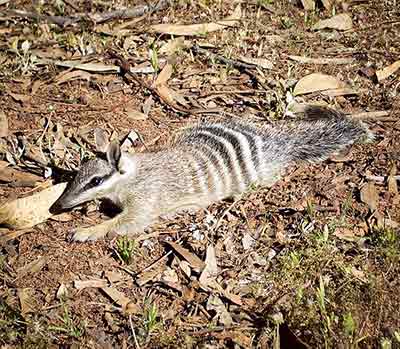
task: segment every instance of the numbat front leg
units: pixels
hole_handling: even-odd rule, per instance
[[[120,213],[120,214],[113,218],[91,227],[81,227],[74,230],[72,234],[72,240],[81,242],[90,241],[94,241],[106,237],[109,233],[113,233],[119,235],[140,235],[151,222],[148,216],[146,219],[140,219],[140,217],[135,217],[130,210],[127,210]]]

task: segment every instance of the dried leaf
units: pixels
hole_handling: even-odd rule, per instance
[[[222,324],[227,327],[232,326],[233,322],[231,315],[230,315],[221,299],[217,296],[216,295],[212,295],[208,298],[207,302],[206,309],[215,311],[217,315],[216,316],[221,324]]]
[[[62,223],[68,222],[72,220],[73,220],[73,216],[69,213],[68,212],[65,212],[58,214],[51,217],[49,218],[53,221],[60,222],[64,222]]]
[[[327,65],[331,65],[334,64],[338,65],[347,64],[353,63],[356,60],[353,58],[314,58],[301,56],[289,55],[288,58],[297,62],[305,64]]]
[[[368,281],[368,279],[363,271],[358,269],[357,268],[353,266],[351,270],[352,275],[359,280],[365,283],[369,282]]]
[[[38,91],[40,87],[44,85],[44,82],[39,80],[36,80],[32,85],[31,90],[31,94],[34,95],[35,95],[37,91]]]
[[[67,290],[68,292],[66,285],[63,283],[61,283],[57,291],[56,295],[57,299],[61,299],[66,298],[68,293]]]
[[[31,227],[46,220],[53,215],[49,211],[50,206],[55,202],[65,189],[67,183],[61,183],[43,190],[30,196],[12,201],[0,207],[0,223],[15,229],[22,229]]]
[[[377,209],[378,202],[379,198],[378,193],[375,186],[373,182],[369,182],[361,188],[360,197],[361,197],[361,201],[365,203],[369,206],[370,210],[373,211]]]
[[[110,283],[118,282],[126,279],[126,276],[125,276],[120,273],[111,271],[107,271],[104,273],[106,277]]]
[[[79,280],[75,280],[74,283],[74,287],[79,290],[81,290],[85,288],[103,288],[107,286],[108,285],[108,281],[104,279],[93,279],[91,280],[82,280],[84,281]]]
[[[209,245],[207,249],[206,255],[205,266],[200,276],[199,281],[202,286],[207,289],[209,286],[213,286],[215,282],[216,277],[218,274],[218,268],[216,259],[215,250],[214,246],[210,245]]]
[[[7,94],[11,96],[15,101],[20,102],[24,104],[29,103],[31,100],[31,96],[29,96],[27,95],[14,93],[7,89],[6,90]]]
[[[106,287],[102,287],[104,288],[101,288],[113,301],[122,307],[123,312],[127,314],[143,314],[143,310],[136,304],[134,303],[127,297],[121,292],[117,290],[114,288]]]
[[[331,10],[335,2],[335,0],[321,0],[323,5],[324,5],[325,8],[329,11]]]
[[[186,260],[194,270],[198,272],[202,270],[205,266],[205,263],[198,257],[180,245],[176,243],[168,241],[167,244],[171,246],[174,250]]]
[[[31,288],[22,288],[17,291],[21,307],[21,313],[24,315],[31,312],[35,312],[36,311],[36,307],[34,303],[33,293],[33,289]]]
[[[30,231],[31,230],[8,231],[10,230],[4,228],[0,228],[0,246],[6,244],[8,241],[13,240],[26,233]]]
[[[232,14],[224,19],[217,22],[213,22],[198,24],[187,25],[169,24],[160,24],[151,26],[150,29],[155,32],[160,33],[174,35],[201,36],[203,36],[208,33],[224,29],[227,27],[235,26],[239,23],[242,13],[240,5],[238,5]]]
[[[359,70],[359,71],[368,78],[372,80],[373,82],[377,83],[378,81],[378,79],[376,73],[376,69],[371,65],[363,67]]]
[[[220,290],[221,294],[227,299],[231,301],[233,303],[240,306],[243,305],[243,302],[240,296],[235,294],[233,294],[229,292],[226,290]]]
[[[255,244],[255,240],[249,233],[245,233],[242,239],[242,243],[244,250],[248,250],[249,249]]]
[[[179,264],[180,269],[181,269],[188,278],[190,278],[191,274],[191,270],[190,265],[187,261],[180,261]]]
[[[91,72],[120,72],[120,68],[118,66],[114,65],[107,65],[99,63],[84,63],[77,61],[65,61],[45,59],[39,59],[36,64],[42,64],[46,65],[51,64],[68,68],[72,68]]]
[[[273,69],[273,64],[271,61],[264,58],[252,58],[243,56],[239,56],[239,59],[244,62],[250,64],[260,67],[264,69]]]
[[[9,163],[6,161],[4,161],[0,160],[0,171],[7,167],[8,165],[9,167]]]
[[[11,183],[12,183],[16,186],[28,186],[32,187],[36,186],[38,182],[39,182],[43,179],[42,178],[36,175],[26,172],[22,172],[12,168],[9,167],[2,169],[0,169],[0,182]]]
[[[165,268],[165,264],[161,265],[160,265],[156,268],[144,271],[137,275],[136,282],[141,288],[143,286],[152,280],[152,282],[159,281],[163,272]]]
[[[179,280],[178,274],[177,274],[175,270],[169,267],[166,267],[161,276],[161,281],[168,283],[178,284]]]
[[[293,95],[295,96],[309,93],[318,91],[322,91],[330,89],[334,89],[343,88],[343,84],[340,80],[335,77],[329,75],[318,73],[313,73],[306,76],[299,80],[294,89]]]
[[[219,339],[224,340],[228,339],[238,344],[240,347],[245,348],[251,348],[253,342],[252,338],[239,330],[233,331],[229,331],[225,330],[225,331],[216,334],[215,337]]]
[[[392,64],[380,70],[376,71],[376,75],[379,82],[380,82],[383,80],[384,80],[393,74],[398,70],[400,69],[400,59]]]
[[[315,0],[301,0],[302,3],[305,10],[308,11],[313,11],[315,8]]]
[[[334,29],[343,31],[348,30],[353,28],[353,24],[352,19],[350,15],[346,13],[336,15],[330,18],[323,20],[318,21],[313,27],[314,30],[319,30],[327,28],[330,29]]]
[[[168,40],[165,44],[160,47],[160,53],[164,54],[167,56],[171,56],[174,54],[187,47],[189,47],[190,43],[189,41],[185,41],[183,37],[179,37],[171,40]]]
[[[396,194],[394,195],[398,194],[398,189],[396,177],[397,169],[396,164],[393,164],[391,167],[390,172],[388,178],[388,191],[391,193]]]
[[[175,101],[173,95],[174,97],[173,91],[170,89],[165,85],[158,85],[156,88],[158,93],[162,99],[164,101],[169,105],[174,106],[176,105]]]
[[[87,72],[80,70],[76,70],[78,71],[74,71],[64,72],[58,75],[55,79],[55,84],[58,85],[70,81],[77,80],[81,79],[82,80],[90,81],[92,75]]]
[[[173,71],[173,67],[171,64],[167,63],[159,74],[154,84],[154,86],[157,86],[162,85],[167,83],[171,76]]]
[[[20,278],[21,278],[28,274],[34,274],[40,272],[46,264],[48,259],[44,256],[42,256],[27,264],[17,270],[18,276]]]
[[[152,107],[154,104],[154,100],[152,96],[150,95],[145,101],[142,108],[143,112],[146,116],[149,115],[150,112]]]
[[[321,94],[325,96],[332,97],[351,95],[356,95],[360,94],[360,91],[357,91],[351,88],[338,88],[336,89],[328,89],[330,90],[321,91]]]
[[[0,111],[0,138],[9,136],[8,135],[8,120],[6,114],[2,111]]]
[[[339,238],[340,239],[348,241],[355,241],[357,240],[364,235],[365,232],[360,229],[361,228],[355,227],[351,228],[339,227],[340,228],[336,228],[333,234],[335,236]]]
[[[126,113],[128,118],[132,120],[138,121],[142,121],[148,119],[148,115],[139,111],[135,109],[130,109],[132,110],[125,110]]]

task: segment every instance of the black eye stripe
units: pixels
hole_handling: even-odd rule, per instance
[[[85,186],[85,189],[90,189],[95,187],[103,183],[112,176],[113,173],[111,173],[107,175],[102,177],[98,177],[96,176],[91,179]],[[94,182],[96,181],[93,181],[97,179],[101,180],[97,183]]]

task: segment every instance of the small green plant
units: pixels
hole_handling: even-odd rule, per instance
[[[31,42],[27,40],[23,41],[21,45],[19,45],[19,40],[17,37],[11,44],[11,51],[15,53],[17,57],[16,61],[18,65],[16,70],[22,72],[22,74],[26,74],[30,70],[34,68],[36,64],[37,58],[33,55],[31,49],[30,51],[31,46]]]
[[[0,346],[5,343],[10,344],[15,343],[22,338],[26,332],[26,328],[27,324],[24,320],[21,314],[16,310],[12,308],[0,297]]]
[[[273,4],[274,0],[257,0],[257,5],[263,7],[267,7],[269,5]]]
[[[49,326],[48,330],[53,331],[60,332],[68,335],[69,337],[78,338],[82,337],[85,331],[84,329],[84,325],[81,323],[77,325],[73,318],[72,318],[70,314],[67,306],[65,302],[62,301],[63,313],[63,315],[58,317],[62,324],[59,326]]]
[[[60,0],[55,0],[54,3],[56,9],[58,13],[58,15],[64,15],[65,9],[65,5],[64,1]]]
[[[315,206],[311,201],[307,200],[306,212],[310,219],[313,219],[315,214]]]
[[[299,266],[300,264],[301,259],[299,253],[294,251],[291,251],[289,254],[289,265],[291,269],[293,269]]]
[[[343,316],[343,325],[345,333],[347,337],[353,338],[355,332],[356,326],[355,322],[350,311]]]
[[[119,259],[126,264],[130,264],[132,260],[134,252],[135,252],[136,248],[136,244],[134,240],[129,239],[125,236],[120,236],[116,242],[116,253]]]
[[[345,218],[347,214],[352,213],[353,213],[353,204],[352,206],[353,201],[352,196],[353,198],[353,192],[349,192],[345,200],[341,206],[341,211],[340,220],[341,222],[345,222]]]
[[[388,338],[382,338],[380,342],[380,348],[383,349],[392,349],[392,341]]]
[[[332,322],[337,320],[335,315],[334,313],[328,314],[326,306],[327,301],[325,289],[325,285],[324,280],[322,276],[320,276],[319,285],[317,289],[317,301],[319,308],[322,320],[324,331],[325,347],[328,347],[328,345],[330,338],[329,334],[332,332]]]
[[[152,303],[146,310],[145,313],[144,326],[147,333],[147,335],[149,335],[156,330],[160,328],[161,324],[159,320],[158,319],[158,309],[156,304]]]
[[[292,20],[288,17],[285,16],[281,18],[281,23],[284,29],[288,29],[292,27],[294,24]]]
[[[400,240],[399,236],[393,228],[385,227],[374,227],[374,233],[371,238],[372,242],[376,244],[376,245],[380,250],[383,255],[394,262],[399,261],[400,259]]]
[[[315,239],[318,243],[322,244],[326,244],[327,243],[329,239],[329,235],[330,231],[328,225],[324,225],[322,231],[316,231],[315,235]]]
[[[155,42],[153,42],[150,46],[150,56],[151,64],[155,72],[158,72],[160,68],[159,65],[158,53],[158,49]]]

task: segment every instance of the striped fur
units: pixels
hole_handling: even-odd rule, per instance
[[[305,117],[302,121],[285,122],[259,127],[236,120],[229,120],[217,123],[204,122],[182,132],[175,145],[169,149],[154,153],[130,155],[124,154],[119,158],[120,151],[113,146],[106,160],[98,158],[85,163],[65,192],[54,206],[59,209],[71,207],[85,201],[97,198],[109,198],[124,209],[120,215],[95,227],[78,229],[74,236],[75,240],[83,241],[100,238],[112,230],[122,234],[132,234],[139,233],[162,216],[164,217],[182,210],[203,207],[227,197],[243,193],[252,184],[270,185],[278,178],[281,170],[293,163],[301,161],[310,162],[322,161],[357,141],[372,140],[372,135],[363,123],[346,118],[340,113],[322,107],[310,107],[305,109]],[[89,186],[97,175],[105,179],[98,187]]]

